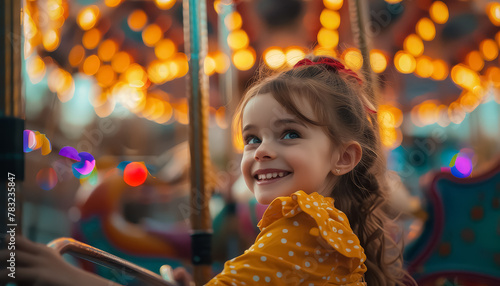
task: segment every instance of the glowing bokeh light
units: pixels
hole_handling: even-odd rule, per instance
[[[99,69],[95,76],[98,83],[100,85],[103,87],[108,87],[112,85],[116,79],[116,75],[114,71],[110,65],[101,65]]]
[[[125,183],[126,183],[131,186],[135,187],[143,184],[147,178],[148,174],[148,171],[144,163],[140,162],[129,162],[124,169],[123,176]]]
[[[242,25],[242,18],[239,12],[235,11],[234,11],[225,17],[224,22],[224,23],[229,31],[232,31],[240,29]]]
[[[162,39],[163,33],[160,27],[156,24],[150,24],[144,29],[142,33],[142,37],[143,41],[146,46],[151,47],[155,46],[156,43]]]
[[[480,44],[480,51],[484,59],[488,61],[491,61],[497,58],[499,51],[497,44],[494,40],[490,39],[484,39]]]
[[[131,13],[127,19],[127,22],[132,31],[140,31],[146,24],[148,20],[146,13],[143,10],[137,9]]]
[[[429,10],[429,11],[431,18],[434,22],[438,24],[442,24],[446,23],[449,17],[449,13],[448,8],[446,4],[440,1],[434,1],[431,6]]]
[[[85,49],[80,45],[75,45],[71,50],[68,56],[68,60],[71,66],[75,67],[79,65],[83,60],[85,56]]]
[[[119,5],[122,1],[123,0],[106,0],[104,1],[106,6],[111,7],[115,7]]]
[[[46,168],[44,168],[39,171],[38,172],[36,176],[36,181],[38,186],[43,189],[43,190],[48,191],[54,188],[58,182],[57,174],[56,173],[54,169],[50,167]]]
[[[479,51],[472,51],[468,53],[465,59],[465,63],[473,70],[476,71],[481,71],[484,66],[484,61]]]
[[[235,52],[232,56],[232,61],[236,68],[240,70],[244,71],[248,70],[254,66],[256,58],[256,54],[254,49],[250,47],[246,47],[248,48],[241,49]]]
[[[322,47],[329,49],[334,49],[332,48],[338,47],[337,46],[339,42],[339,35],[338,31],[324,28],[321,28],[319,32],[318,33],[317,38],[318,44]]]
[[[283,51],[280,47],[271,47],[267,49],[266,49],[263,54],[264,61],[266,65],[273,69],[277,69],[279,68],[285,63],[286,59],[285,53]]]
[[[415,34],[410,34],[405,38],[404,43],[404,50],[411,54],[415,57],[421,56],[424,50],[424,46],[423,42],[419,36]]]
[[[432,59],[426,56],[420,56],[422,57],[418,57],[416,61],[416,65],[415,74],[420,77],[425,78],[426,78],[430,77],[433,73],[434,65],[433,67]]]
[[[156,57],[161,60],[166,60],[173,56],[177,51],[177,49],[173,41],[169,39],[161,39],[156,45],[154,50],[155,52]]]
[[[363,64],[363,58],[360,51],[358,49],[354,48],[348,48],[343,52],[342,57],[345,62],[346,66],[352,70],[356,71],[360,70]]]
[[[230,64],[230,60],[228,56],[224,53],[219,51],[215,53],[214,59],[216,63],[215,70],[215,71],[220,74],[225,73],[228,69]]]
[[[433,67],[433,72],[431,76],[432,79],[442,81],[440,80],[444,80],[448,77],[449,69],[448,64],[444,61],[439,59],[432,61]]]
[[[97,55],[90,55],[90,56],[86,58],[83,64],[83,66],[82,68],[84,73],[88,75],[94,75],[99,69],[100,65],[100,61]]]
[[[207,55],[204,61],[204,70],[205,74],[210,76],[211,75],[215,72],[216,63],[214,58],[210,55]]]
[[[42,43],[45,50],[49,52],[53,51],[57,49],[60,43],[60,37],[57,31],[51,29],[44,33],[43,34],[42,39]]]
[[[293,67],[297,62],[305,58],[305,52],[299,47],[290,47],[286,49],[285,54],[286,62],[289,67]]]
[[[434,23],[429,18],[423,17],[417,22],[416,27],[416,31],[419,36],[424,40],[429,41],[433,40],[436,34],[436,31]]]
[[[88,30],[92,28],[96,23],[98,19],[99,15],[99,9],[96,5],[92,5],[85,8],[80,11],[77,17],[77,22],[80,27],[84,30]]]
[[[416,61],[414,57],[410,54],[402,51],[398,51],[395,56],[394,58],[394,62],[396,69],[400,72],[404,74],[408,74],[413,72],[415,70],[416,66]]]
[[[451,77],[454,83],[465,89],[469,90],[473,90],[476,86],[480,85],[481,81],[479,76],[476,72],[461,64],[458,64],[453,67],[451,71]]]
[[[117,53],[113,56],[111,63],[111,65],[114,71],[118,73],[122,73],[126,71],[131,63],[132,63],[132,59],[130,55],[126,52],[122,51]]]
[[[249,43],[249,38],[245,31],[240,29],[241,30],[237,30],[230,32],[227,38],[227,42],[230,48],[234,50],[242,49],[247,47]]]
[[[335,30],[339,28],[341,21],[340,14],[336,11],[331,10],[327,9],[323,9],[323,10],[320,15],[320,21],[323,26],[324,27],[331,30]]]
[[[382,51],[374,49],[370,51],[370,63],[372,70],[376,73],[380,73],[384,72],[387,67],[388,62],[387,57]]]
[[[101,39],[101,33],[98,29],[94,28],[89,30],[84,33],[82,39],[82,43],[85,48],[90,50],[96,48],[98,45]]]
[[[155,4],[156,4],[158,8],[165,10],[172,8],[175,5],[176,1],[177,0],[155,0]]]
[[[500,26],[500,3],[496,2],[490,2],[486,7],[486,11],[489,18],[492,23],[496,26]]]
[[[143,87],[147,80],[147,75],[142,66],[141,66],[137,64],[133,64],[129,66],[124,75],[125,75],[125,78],[130,85],[130,86],[138,88]]]
[[[323,3],[326,8],[334,10],[338,10],[342,7],[343,3],[343,0],[323,0]]]
[[[111,61],[112,58],[116,52],[118,48],[117,44],[114,40],[108,39],[104,41],[99,45],[99,46],[97,54],[102,61],[107,62]]]
[[[452,175],[458,178],[465,178],[470,176],[473,168],[471,159],[466,156],[465,154],[459,153],[455,154],[451,161],[449,165],[451,167],[451,171]]]
[[[30,57],[27,62],[26,65],[27,72],[30,80],[33,84],[39,83],[43,78],[45,76],[46,70],[45,62],[37,55],[33,55],[35,56]]]

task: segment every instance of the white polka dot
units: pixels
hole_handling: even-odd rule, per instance
[[[351,252],[351,249],[347,248],[346,249],[347,252]]]
[[[297,211],[300,212],[301,210],[300,206],[299,208],[298,206]]]
[[[294,209],[293,211],[292,209],[290,213],[293,215],[295,213]]]
[[[364,261],[363,257],[361,260],[360,258],[360,262],[363,262]]]
[[[276,275],[279,279],[280,278],[282,277],[282,273],[281,272],[277,272]]]
[[[304,254],[306,255],[309,255],[309,252],[307,251],[306,250]]]
[[[338,281],[336,282],[340,282],[340,279],[337,277],[334,278]]]
[[[333,211],[333,209],[329,207],[327,207],[327,210]]]
[[[352,244],[354,242],[351,240],[346,241],[350,244]]]
[[[333,247],[338,248],[338,245],[336,244],[333,245],[335,246]]]
[[[329,234],[325,231],[323,232],[324,236],[327,236]]]
[[[271,278],[266,276],[265,279],[266,282],[270,282],[271,279],[269,279]]]
[[[320,258],[317,260],[321,263],[324,261],[322,260],[324,259]]]
[[[284,245],[287,241],[285,238],[282,238],[281,241]]]
[[[283,258],[281,257],[278,258],[281,260],[283,260]]]
[[[287,233],[289,231],[287,229],[283,229],[282,231],[283,233]]]
[[[322,226],[319,226],[319,229],[322,230]]]
[[[296,221],[293,222],[294,226],[298,226],[300,224]]]
[[[306,198],[307,201],[310,201],[310,198]]]
[[[333,267],[332,266],[331,271],[335,270],[335,267]]]
[[[271,233],[269,233],[265,236],[269,237],[273,234]]]
[[[229,271],[233,274],[237,274],[237,272],[238,271],[234,270]]]
[[[322,253],[318,250],[316,250],[316,254],[318,254],[318,255]]]
[[[288,255],[291,256],[295,255],[294,254],[294,252],[293,251],[289,251]]]
[[[359,246],[357,245],[354,246],[355,249],[359,249]]]
[[[310,267],[310,262],[308,261],[306,261],[305,264],[306,267]]]
[[[335,241],[334,240],[330,238],[329,241],[331,242]]]
[[[233,282],[231,283],[233,286],[237,286],[237,284]]]
[[[249,267],[251,266],[249,264],[245,264],[242,266]]]
[[[286,205],[286,201],[282,201],[282,205]]]
[[[321,214],[319,213],[316,214],[318,215],[316,216],[321,217]]]
[[[261,261],[266,261],[267,259],[267,257],[263,256],[261,257]]]
[[[301,269],[301,267],[297,265],[295,265],[295,269],[297,270]]]
[[[342,282],[346,282],[346,278],[342,278]]]
[[[254,282],[255,281],[259,281],[260,280],[259,276],[255,275],[253,277]]]
[[[260,248],[262,248],[264,245],[264,243],[261,243],[257,246]]]
[[[334,227],[332,227],[332,231],[335,232],[337,232],[337,229]]]
[[[343,234],[343,230],[341,229],[339,229],[338,232],[339,234]]]
[[[330,280],[331,277],[329,276],[328,275],[327,280]]]
[[[325,280],[326,280],[326,276],[323,276],[322,279]]]
[[[339,214],[338,218],[340,221],[344,221],[344,220]]]
[[[305,208],[310,208],[310,205],[308,204],[304,205],[307,207]]]
[[[232,265],[228,267],[230,267],[230,268],[234,269],[236,267]]]
[[[313,205],[318,206],[318,203],[317,202],[313,202]]]
[[[295,244],[300,247],[302,245],[300,244],[302,243],[298,242]]]

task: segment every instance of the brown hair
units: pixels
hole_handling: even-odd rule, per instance
[[[319,65],[305,65],[280,72],[272,76],[262,77],[248,89],[237,107],[235,120],[240,124],[243,109],[251,98],[259,94],[269,93],[287,110],[305,122],[322,127],[335,145],[352,140],[357,141],[362,148],[362,156],[358,165],[351,171],[339,177],[330,195],[335,201],[336,208],[346,213],[353,230],[359,238],[367,256],[365,280],[369,286],[384,285],[403,285],[408,282],[414,283],[414,281],[403,268],[401,249],[392,238],[388,230],[394,226],[383,205],[387,200],[385,173],[387,168],[382,154],[376,114],[367,110],[374,110],[374,106],[365,96],[364,86],[347,73],[333,71],[323,63]],[[299,96],[306,98],[317,115],[318,121],[314,121],[302,115],[293,99]],[[323,60],[327,57],[309,57],[314,63]]]

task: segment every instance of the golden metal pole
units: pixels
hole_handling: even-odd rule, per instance
[[[191,210],[190,218],[192,230],[192,262],[194,266],[194,278],[196,285],[204,285],[211,277],[211,240],[212,234],[211,219],[209,211],[209,202],[212,191],[208,183],[209,175],[208,131],[208,102],[209,98],[208,77],[204,72],[204,60],[208,52],[206,0],[183,0],[184,24],[184,34],[186,51],[189,61],[189,71],[187,77],[187,87],[189,103],[189,138],[191,162],[190,176],[191,184]]]

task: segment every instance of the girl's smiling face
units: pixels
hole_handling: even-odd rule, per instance
[[[241,166],[242,173],[248,187],[254,194],[258,202],[262,204],[269,204],[277,197],[290,195],[298,190],[302,190],[307,193],[317,192],[325,196],[329,195],[333,187],[335,180],[333,173],[335,160],[339,155],[331,140],[319,126],[315,126],[301,121],[277,102],[271,94],[259,94],[250,99],[243,110],[242,123],[243,137],[245,144]],[[297,102],[301,113],[310,119],[317,120],[312,108],[307,100],[299,98]]]

